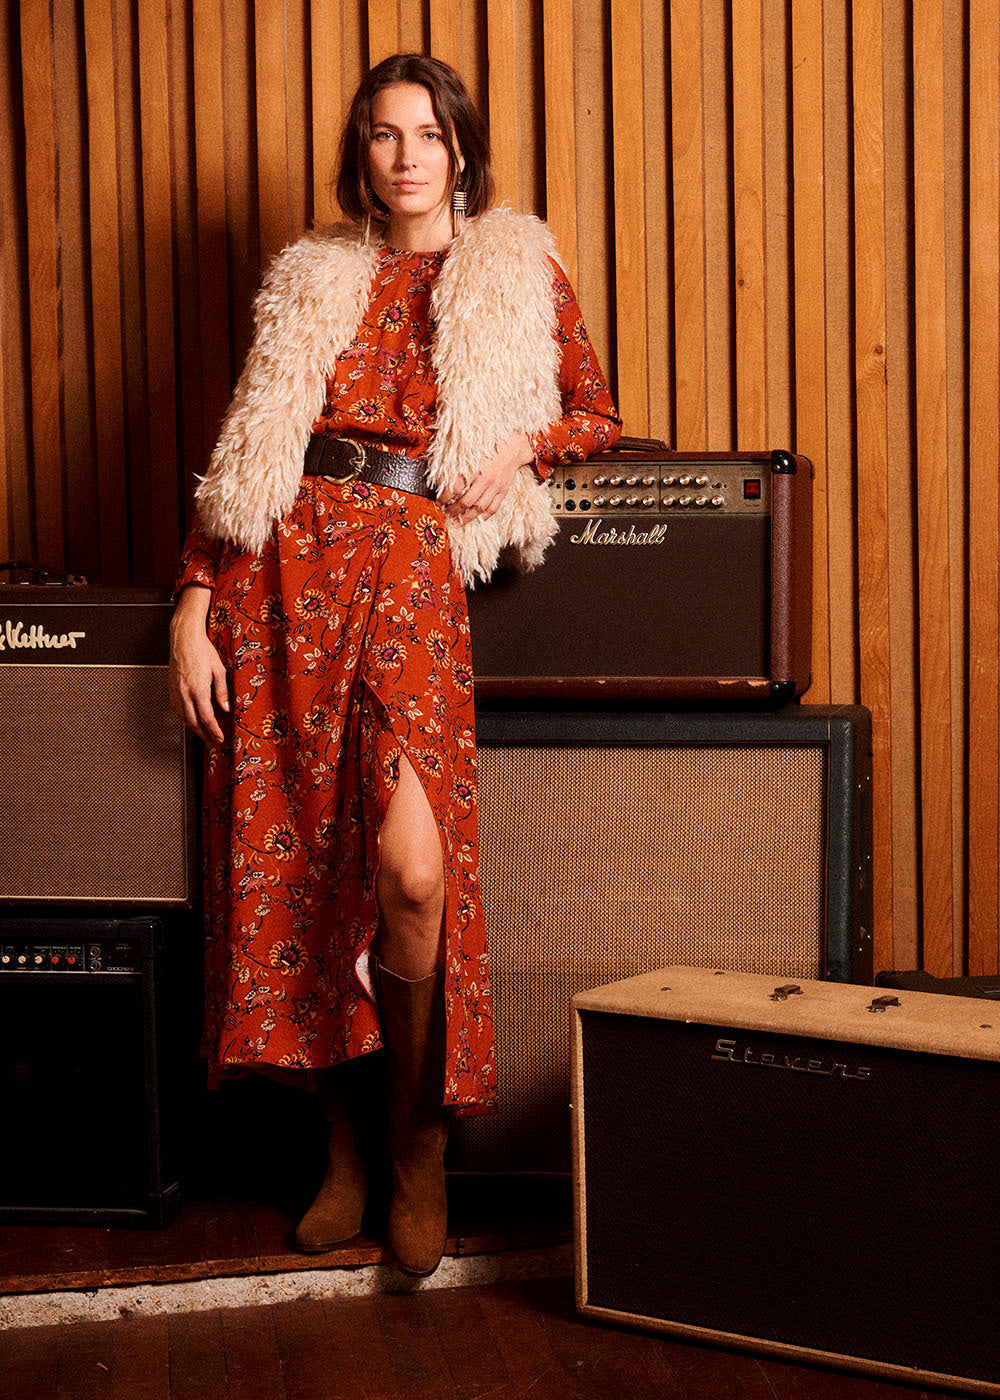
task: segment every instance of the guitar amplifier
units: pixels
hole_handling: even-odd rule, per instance
[[[195,942],[191,928],[171,927],[161,917],[98,918],[75,916],[0,920],[0,1079],[7,1149],[0,1156],[0,1224],[43,1223],[163,1226],[177,1214],[180,1201],[177,1150],[181,1090],[188,1096],[197,1078],[193,1055],[197,1037],[189,987],[197,988]]]
[[[996,1343],[995,1300],[1000,1289],[1000,1218],[994,1197],[1000,1173],[1000,1018],[990,1001],[673,966],[575,996],[572,1008],[577,1306],[590,1317],[907,1381],[1000,1395],[1000,1349]]]
[[[469,593],[472,646],[477,695],[480,699],[605,698],[752,701],[785,700],[804,692],[810,681],[811,611],[811,464],[786,452],[677,454],[647,445],[616,450],[554,470],[549,483],[559,530],[541,568],[525,575],[502,570]]]
[[[0,906],[23,907],[186,908],[195,898],[195,829],[191,743],[167,700],[170,603],[167,589],[47,585],[0,586],[0,782],[5,796],[0,811]]]

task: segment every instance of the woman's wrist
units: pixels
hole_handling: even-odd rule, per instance
[[[525,432],[514,433],[514,443],[517,454],[517,466],[524,466],[533,464],[535,459],[535,452],[531,440]]]
[[[184,586],[179,594],[171,620],[171,631],[190,625],[204,626],[207,619],[212,595],[212,589],[199,583],[192,583]]]

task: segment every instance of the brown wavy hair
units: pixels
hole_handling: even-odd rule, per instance
[[[420,84],[428,90],[436,119],[446,139],[452,192],[461,178],[467,195],[467,213],[471,218],[485,211],[493,201],[494,189],[488,132],[457,71],[441,60],[418,54],[395,54],[383,60],[366,74],[355,94],[341,138],[336,179],[336,197],[345,216],[360,224],[367,217],[384,220],[389,211],[377,197],[371,184],[367,155],[372,135],[372,106],[380,89],[395,83]],[[465,171],[460,171],[454,149],[456,143],[465,161]]]

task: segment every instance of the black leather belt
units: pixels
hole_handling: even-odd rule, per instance
[[[303,468],[303,474],[325,476],[337,481],[359,480],[430,498],[436,493],[426,480],[427,459],[416,459],[391,453],[383,449],[346,438],[337,438],[313,434],[308,442]]]

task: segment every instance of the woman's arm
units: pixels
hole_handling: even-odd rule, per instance
[[[563,414],[542,432],[530,436],[517,432],[485,461],[460,493],[442,500],[446,515],[462,523],[476,518],[487,519],[499,508],[520,466],[531,464],[544,481],[557,461],[580,460],[612,446],[621,433],[621,423],[588,336],[573,290],[561,269],[553,262],[552,297],[556,312],[556,335],[560,348],[560,370],[559,383]]]
[[[621,433],[622,424],[588,335],[576,297],[562,269],[553,262],[553,298],[557,316],[556,334],[560,347],[560,387],[563,415],[540,433],[532,435],[531,442],[539,475],[546,478],[555,463],[583,459],[613,446]]]
[[[207,619],[212,599],[217,563],[216,552],[196,521],[186,540],[175,590],[177,600],[170,626],[170,656],[168,683],[171,704],[178,716],[207,743],[221,743],[224,736],[217,717],[216,708],[228,713],[230,707],[225,669],[217,651],[207,635]]]

